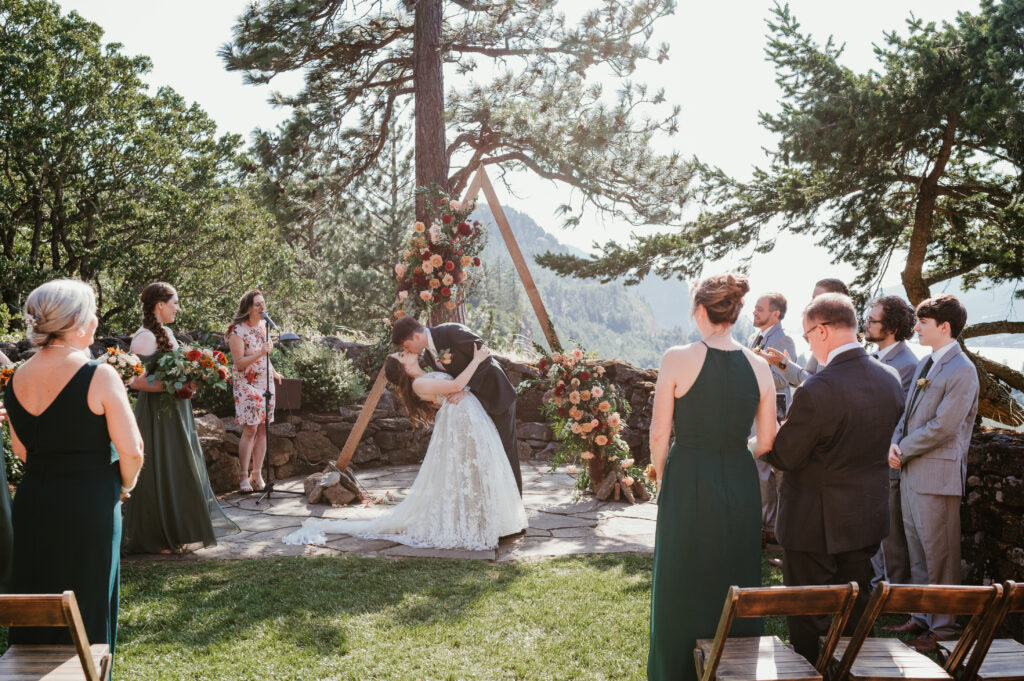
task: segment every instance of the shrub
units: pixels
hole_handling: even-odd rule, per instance
[[[0,427],[0,431],[2,431],[2,438],[3,462],[5,467],[7,483],[17,486],[21,481],[23,469],[23,463],[13,454],[8,427],[5,425]]]
[[[329,411],[358,400],[367,390],[365,377],[353,364],[344,353],[318,343],[305,342],[286,352],[288,361],[282,362],[278,371],[287,376],[302,379],[303,404],[313,409]],[[285,373],[282,369],[292,368],[294,374]]]

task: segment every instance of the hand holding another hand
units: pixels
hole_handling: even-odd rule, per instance
[[[899,470],[902,465],[902,452],[899,446],[895,443],[890,446],[888,462],[892,469]]]

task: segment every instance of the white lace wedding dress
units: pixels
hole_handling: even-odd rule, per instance
[[[436,414],[432,436],[420,470],[405,499],[393,509],[372,520],[307,519],[300,528],[283,539],[286,544],[324,544],[327,534],[347,534],[365,538],[384,539],[416,547],[483,550],[496,548],[499,537],[516,533],[528,526],[525,510],[497,430],[477,398],[469,393],[457,405],[446,401]],[[432,377],[447,376],[434,373]]]

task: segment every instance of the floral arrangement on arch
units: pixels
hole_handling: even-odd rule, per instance
[[[629,447],[620,435],[631,410],[629,402],[619,389],[605,377],[606,369],[580,347],[567,351],[559,349],[550,353],[535,345],[543,355],[537,365],[541,378],[522,381],[518,388],[519,392],[539,384],[545,391],[541,412],[547,418],[560,445],[552,461],[552,469],[566,462],[568,472],[576,476],[576,489],[583,490],[589,487],[601,500],[645,501],[651,497],[648,482],[630,454]]]
[[[430,218],[428,222],[415,222],[400,261],[394,267],[397,284],[397,317],[406,314],[417,317],[439,306],[450,310],[454,309],[458,293],[466,287],[469,268],[481,266],[479,255],[484,245],[484,231],[478,221],[469,222],[468,218],[475,208],[475,201],[465,205],[436,190],[430,190],[426,201]]]
[[[227,390],[230,380],[227,368],[228,362],[226,355],[218,350],[186,346],[182,346],[174,350],[161,354],[152,373],[152,378],[163,382],[167,392],[180,399],[190,399],[200,384],[219,390]]]

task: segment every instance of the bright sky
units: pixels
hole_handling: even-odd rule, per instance
[[[747,178],[753,166],[767,162],[763,149],[775,143],[758,122],[758,111],[776,111],[779,94],[770,65],[764,59],[766,23],[771,4],[768,0],[738,0],[716,3],[683,1],[673,16],[662,20],[651,43],[655,47],[662,42],[670,43],[669,62],[645,65],[633,79],[665,88],[668,102],[681,105],[680,133],[670,142],[687,157],[692,154],[737,176]],[[255,127],[271,128],[289,112],[275,108],[266,102],[272,88],[243,85],[241,73],[227,73],[216,51],[230,39],[234,21],[250,0],[179,0],[173,3],[140,2],[136,0],[62,0],[60,4],[103,26],[106,41],[123,43],[126,53],[148,55],[154,61],[149,81],[153,86],[168,85],[209,112],[223,130],[248,135]],[[928,21],[952,20],[958,11],[977,11],[978,3],[970,0],[861,0],[857,2],[790,0],[792,15],[822,44],[831,34],[839,45],[845,43],[844,64],[860,73],[876,66],[872,45],[883,41],[883,31],[902,30],[911,13]],[[774,252],[754,259],[750,272],[753,292],[780,291],[790,300],[791,309],[801,309],[810,296],[813,281],[828,276],[852,278],[848,267],[831,265],[829,256],[806,238],[781,237]],[[626,240],[634,228],[593,218],[573,232],[558,231],[553,209],[564,199],[564,188],[525,174],[515,178],[517,197],[503,197],[504,202],[530,215],[565,242],[588,251],[593,241]],[[302,82],[297,78],[275,80],[274,88],[289,92]],[[565,2],[567,14],[574,15],[592,3],[575,0]],[[709,265],[707,273],[723,271],[728,263]],[[788,321],[790,335],[798,336],[797,321]],[[885,282],[897,283],[899,272],[889,272]]]

